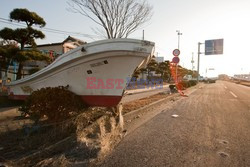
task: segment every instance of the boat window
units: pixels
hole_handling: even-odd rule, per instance
[[[86,52],[86,50],[83,46],[81,50],[82,52]]]
[[[92,74],[92,70],[88,70],[87,72],[88,74]]]

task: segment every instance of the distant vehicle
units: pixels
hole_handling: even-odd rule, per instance
[[[216,83],[216,78],[208,78],[203,81],[206,83]]]
[[[204,81],[205,78],[203,76],[199,76],[199,81]]]
[[[185,75],[183,78],[183,80],[193,80],[194,78],[193,79],[192,75]]]

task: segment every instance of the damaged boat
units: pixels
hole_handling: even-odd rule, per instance
[[[66,53],[60,56],[52,63],[46,67],[35,73],[19,80],[14,81],[8,84],[8,91],[10,99],[19,100],[24,100],[34,91],[42,88],[49,87],[68,86],[68,89],[79,96],[87,104],[91,106],[102,106],[107,107],[116,106],[120,102],[126,88],[134,71],[139,68],[144,67],[151,59],[154,53],[154,43],[149,41],[132,39],[108,39],[85,44]]]

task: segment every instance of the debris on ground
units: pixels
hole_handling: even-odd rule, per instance
[[[178,115],[175,114],[171,115],[173,118],[176,118],[180,116]]]

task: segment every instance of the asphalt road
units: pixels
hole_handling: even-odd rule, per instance
[[[207,84],[200,89],[198,89],[186,98],[179,99],[171,108],[163,105],[162,112],[127,135],[106,159],[101,166],[133,167],[146,166],[174,166],[178,167],[185,166],[224,167],[232,166],[239,167],[250,166],[250,88],[232,83],[219,81],[214,84]],[[173,113],[180,117],[174,118],[172,117]]]

